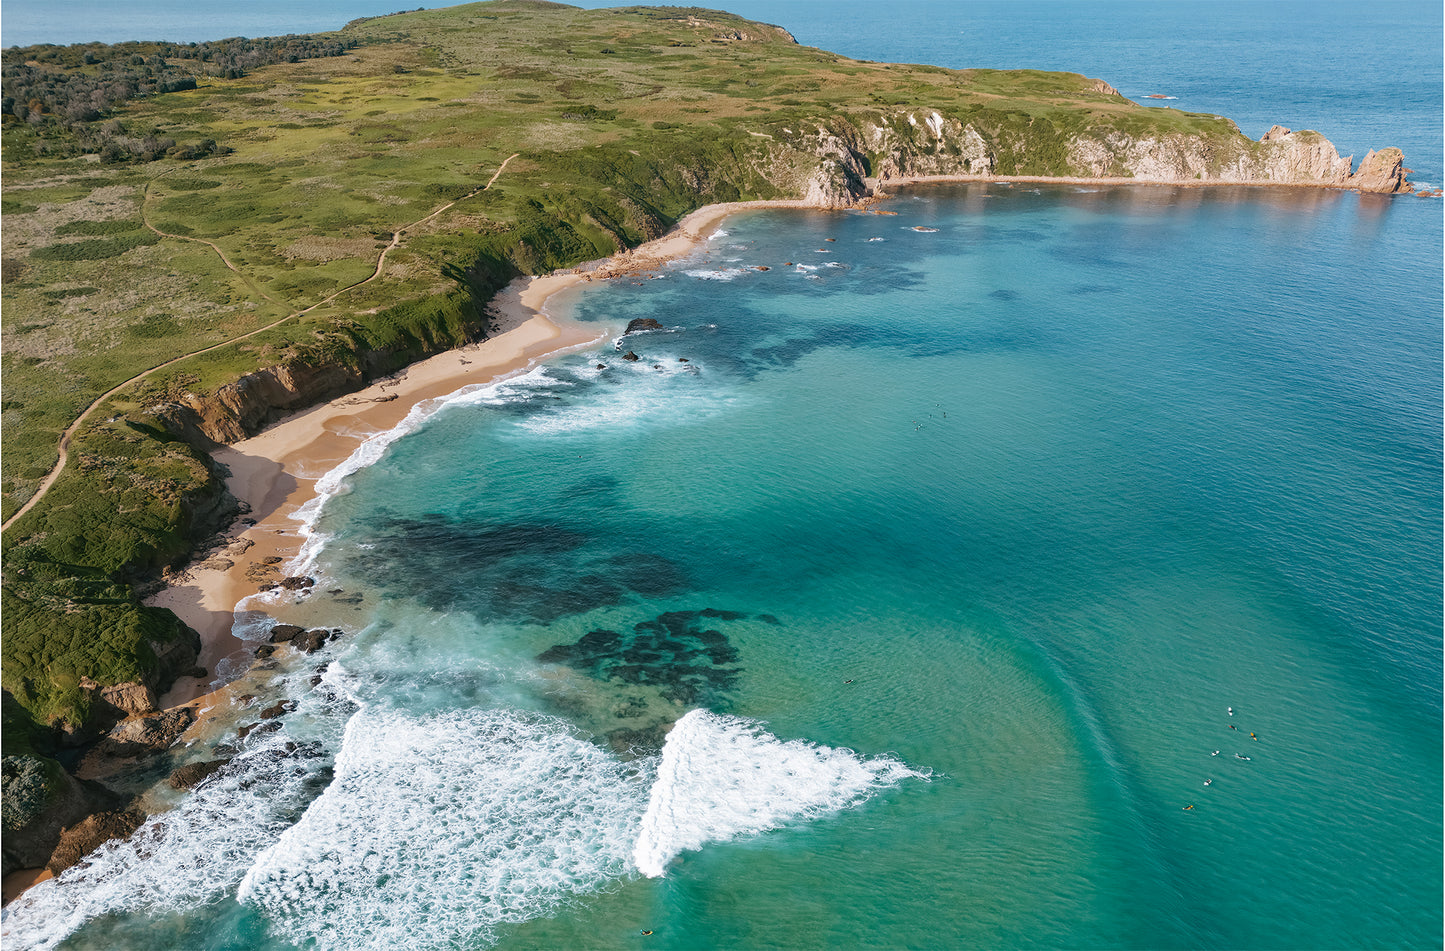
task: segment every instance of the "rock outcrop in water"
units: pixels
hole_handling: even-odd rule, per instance
[[[1359,168],[1346,183],[1350,186],[1365,192],[1392,194],[1412,192],[1413,188],[1405,179],[1410,170],[1404,167],[1401,149],[1390,147],[1377,152],[1370,150],[1361,162]]]
[[[632,334],[640,331],[653,330],[661,330],[665,329],[661,323],[653,318],[635,318],[629,322],[624,332],[624,335]]]

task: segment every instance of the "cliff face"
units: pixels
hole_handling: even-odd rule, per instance
[[[1029,173],[1048,177],[1120,178],[1143,182],[1197,184],[1202,182],[1307,185],[1392,194],[1411,191],[1400,150],[1392,148],[1370,153],[1352,175],[1352,158],[1340,156],[1332,143],[1317,133],[1275,126],[1256,143],[1237,133],[1138,135],[1112,128],[1066,136],[1035,128],[1006,128],[949,117],[935,110],[918,109],[857,121],[838,121],[789,143],[814,155],[817,164],[804,192],[808,200],[825,207],[847,206],[868,194],[865,180],[874,177],[879,184],[906,177],[1018,174],[1020,165],[1042,165]]]
[[[312,405],[359,388],[365,381],[361,371],[351,366],[337,363],[297,364],[270,367],[247,374],[207,395],[186,394],[179,403],[162,404],[151,409],[169,430],[196,445],[230,444],[253,435],[283,414]]]
[[[1275,126],[1256,144],[1242,138],[1233,141],[1194,136],[1133,138],[1122,134],[1100,138],[1078,137],[1070,142],[1069,162],[1090,178],[1122,174],[1140,181],[1189,183],[1203,181],[1296,184],[1344,188],[1383,193],[1409,192],[1402,168],[1403,156],[1397,148],[1370,154],[1352,176],[1352,157],[1340,157],[1333,144],[1317,133]]]

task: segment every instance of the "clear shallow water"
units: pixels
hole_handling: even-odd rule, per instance
[[[616,328],[648,315],[670,329],[628,338],[638,364],[605,347],[453,403],[347,481],[316,526],[331,537],[316,566],[364,604],[334,608],[360,631],[334,648],[321,686],[311,687],[314,662],[286,675],[298,707],[276,733],[253,735],[233,774],[190,797],[136,852],[118,849],[6,915],[7,945],[91,948],[622,947],[1439,947],[1441,924],[1441,219],[1439,202],[1288,191],[980,187],[912,192],[887,206],[899,216],[750,213],[662,280],[589,290],[577,316]],[[1196,73],[1236,98],[1216,106],[1255,136],[1274,121],[1320,127],[1347,151],[1402,141],[1377,131],[1408,128],[1439,155],[1439,44],[1327,5],[1277,45],[1281,24],[1250,31],[1234,5],[1152,7],[1125,3],[1091,8],[1091,17],[1012,16],[996,5],[942,5],[931,17],[982,16],[987,44],[961,52],[948,29],[899,34],[865,5],[838,4],[830,18],[738,10],[789,26],[802,40],[867,58],[1067,68],[1174,95]],[[1390,96],[1315,70],[1348,47],[1362,63],[1394,58]],[[1295,89],[1322,120],[1293,122],[1272,107]],[[1161,26],[1132,44],[1102,41],[1125,22]],[[1080,47],[1119,54],[1100,66],[1075,59]],[[1252,129],[1249,88],[1270,98]],[[1213,21],[1214,45],[1180,42]],[[1274,43],[1279,70],[1251,66]],[[1168,59],[1170,89],[1146,69]]]

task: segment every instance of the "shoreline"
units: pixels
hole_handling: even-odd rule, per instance
[[[226,488],[251,511],[222,532],[224,544],[203,560],[190,563],[144,603],[169,609],[202,637],[197,664],[208,672],[205,678],[180,677],[157,702],[157,709],[168,710],[201,702],[212,692],[220,664],[250,666],[254,647],[232,634],[240,603],[282,577],[282,570],[297,558],[306,539],[294,515],[317,495],[317,481],[347,460],[367,439],[398,427],[415,408],[469,386],[490,384],[524,373],[548,358],[598,343],[606,336],[589,327],[554,320],[542,309],[547,298],[578,283],[574,275],[556,275],[534,280],[524,288],[509,287],[492,300],[493,311],[500,314],[500,332],[481,342],[433,356],[361,390],[289,415],[255,436],[215,451],[212,458],[230,470]]]
[[[261,590],[254,569],[264,559],[278,559],[281,567],[296,559],[305,540],[292,516],[315,495],[316,481],[346,460],[367,438],[398,426],[417,405],[449,395],[464,386],[490,384],[522,373],[552,357],[599,343],[607,334],[552,318],[545,305],[554,296],[597,280],[610,280],[652,271],[699,248],[730,214],[749,210],[786,209],[831,213],[861,210],[894,196],[887,189],[944,184],[1010,183],[1207,188],[1228,187],[1351,190],[1345,187],[1306,183],[1199,181],[1156,182],[1119,178],[976,175],[938,175],[869,180],[874,193],[851,206],[831,207],[796,198],[709,204],[686,215],[666,234],[606,258],[541,276],[517,278],[487,305],[498,319],[498,332],[484,341],[430,357],[355,392],[286,416],[255,436],[213,452],[213,457],[231,470],[226,482],[233,496],[250,506],[250,526],[240,519],[223,531],[224,545],[187,565],[144,603],[170,609],[202,637],[197,663],[209,674],[206,678],[181,677],[156,703],[159,711],[198,704],[212,693],[218,662],[250,664],[250,647],[231,632],[239,604]]]
[[[397,427],[416,407],[470,385],[486,385],[516,376],[557,355],[598,344],[609,334],[553,317],[545,305],[555,296],[588,283],[653,270],[700,247],[726,216],[742,210],[777,208],[829,211],[800,200],[722,203],[702,207],[681,219],[666,235],[597,262],[537,277],[516,279],[494,297],[488,306],[498,320],[498,332],[486,340],[425,359],[361,390],[286,416],[255,436],[214,451],[213,458],[230,470],[226,486],[251,512],[222,531],[223,545],[195,558],[144,603],[169,609],[202,637],[197,664],[208,672],[205,678],[180,677],[156,703],[159,710],[212,704],[227,687],[216,684],[219,665],[250,666],[254,647],[232,633],[240,603],[261,590],[261,584],[280,580],[281,570],[299,555],[307,536],[298,532],[297,510],[316,497],[316,482],[344,462],[366,439]],[[345,624],[341,602],[318,598],[316,624]],[[288,601],[286,614],[307,613],[301,601]],[[267,560],[275,566],[267,577]]]

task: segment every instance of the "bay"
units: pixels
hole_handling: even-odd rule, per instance
[[[289,675],[299,708],[276,735],[252,746],[252,771],[186,803],[166,847],[137,862],[117,855],[34,913],[63,947],[821,947],[1439,947],[1441,922],[1441,214],[1439,201],[1322,191],[975,186],[902,192],[881,215],[755,212],[732,217],[704,251],[645,283],[593,288],[569,301],[574,317],[614,328],[650,316],[667,328],[600,349],[454,401],[329,500],[316,527],[331,537],[317,566],[339,585],[368,592],[368,622],[311,690],[309,668]],[[783,3],[741,13],[784,24],[802,41],[873,59],[1072,69],[1233,117],[1253,136],[1275,122],[1320,128],[1346,150],[1405,144],[1410,165],[1440,177],[1438,10],[1424,5],[1310,6],[1107,4],[812,5]],[[287,742],[319,752],[298,763]]]

